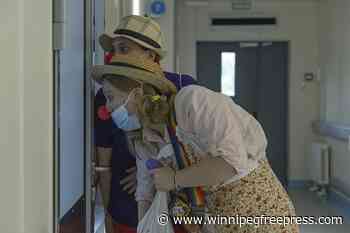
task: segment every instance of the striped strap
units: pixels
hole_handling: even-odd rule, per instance
[[[178,168],[183,169],[191,166],[191,162],[183,144],[177,139],[176,134],[176,124],[177,126],[175,111],[173,110],[171,115],[169,123],[167,127],[171,142],[172,143]],[[185,193],[187,197],[189,203],[191,207],[203,207],[205,204],[205,198],[203,189],[200,187],[193,187],[189,188],[184,188],[183,190]]]

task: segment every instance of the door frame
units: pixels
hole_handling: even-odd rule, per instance
[[[93,111],[94,89],[92,84],[91,75],[91,70],[93,65],[94,45],[95,40],[94,25],[94,15],[95,9],[94,0],[84,0],[85,8],[85,70],[84,74],[85,78],[85,101],[84,108],[85,115],[84,119],[85,127],[85,152],[84,150],[85,158],[85,174],[84,178],[85,200],[85,233],[93,233],[94,229],[93,198],[92,179],[93,169],[92,162],[94,150],[93,135]]]
[[[290,160],[290,107],[289,102],[290,104],[290,80],[291,72],[290,74],[291,60],[291,40],[275,40],[277,39],[269,40],[266,39],[262,40],[196,40],[195,43],[195,69],[196,67],[195,73],[197,76],[199,67],[198,62],[198,44],[201,43],[257,43],[269,43],[282,42],[287,44],[287,50],[286,73],[285,87],[284,87],[286,91],[286,126],[285,125],[286,133],[286,143],[286,180],[286,187],[284,188],[288,188],[288,184],[290,179],[290,166],[289,168]]]
[[[92,226],[93,222],[91,221],[92,211],[92,204],[90,200],[92,199],[91,185],[92,181],[91,176],[92,170],[91,161],[93,150],[92,123],[93,121],[91,112],[93,111],[92,106],[93,100],[91,94],[94,93],[90,76],[91,69],[93,64],[93,44],[94,40],[93,33],[93,14],[94,10],[93,5],[93,0],[84,1],[84,80],[84,136],[84,153],[85,157],[84,158],[85,167],[84,172],[84,195],[83,199],[84,203],[84,210],[83,214],[85,218],[85,233],[92,233]],[[60,218],[59,214],[60,200],[59,188],[60,182],[60,131],[59,118],[60,108],[59,110],[60,102],[60,52],[61,48],[53,48],[53,54],[54,84],[53,88],[54,98],[54,113],[53,117],[54,125],[54,141],[53,180],[54,183],[53,188],[53,224],[52,229],[54,233],[59,233],[60,229]],[[61,36],[54,33],[62,33],[63,32],[52,30],[53,38]],[[60,5],[54,4],[52,8],[53,15],[55,15],[56,7],[60,7]]]

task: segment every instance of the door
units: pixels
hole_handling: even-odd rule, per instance
[[[242,43],[221,42],[217,43],[213,42],[199,42],[197,45],[197,78],[199,83],[215,91],[225,93],[225,86],[228,85],[227,80],[228,78],[232,79],[231,93],[227,93],[238,103],[254,116],[257,111],[257,99],[254,93],[257,93],[257,64],[258,58],[257,49],[258,43]],[[226,72],[225,65],[228,66],[227,61],[233,58],[232,64]]]
[[[92,26],[91,14],[92,6],[91,1],[78,0],[72,1],[56,0],[53,7],[54,17],[53,31],[55,83],[55,188],[54,192],[55,198],[55,233],[78,232],[91,232],[91,194],[89,185],[91,182],[91,166],[89,166],[91,158],[91,130],[90,107],[91,103],[90,98],[91,82],[87,71],[91,67],[92,61],[92,46],[90,42],[93,38],[90,33]]]
[[[258,118],[265,130],[269,145],[267,149],[267,155],[270,163],[276,174],[280,179],[285,188],[287,185],[287,156],[288,152],[287,145],[287,135],[288,129],[287,125],[288,111],[288,42],[275,42],[273,43],[261,43],[259,47],[258,69],[260,74],[258,75],[259,79],[258,83]]]
[[[65,11],[66,13],[65,36],[65,47],[60,52],[59,99],[59,110],[60,154],[60,184],[59,188],[60,192],[60,218],[64,217],[76,203],[83,199],[84,193],[84,0],[77,0],[75,1],[66,1]]]
[[[222,92],[231,96],[235,102],[242,106],[262,124],[268,139],[267,155],[271,166],[285,188],[287,184],[287,93],[287,72],[288,43],[284,42],[263,43],[261,42],[197,42],[197,77],[200,84],[209,88],[215,91]]]

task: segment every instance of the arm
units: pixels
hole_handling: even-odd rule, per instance
[[[187,168],[177,171],[175,171],[169,167],[160,168],[154,170],[154,177],[156,189],[162,191],[169,191],[174,189],[178,187],[183,188],[189,187],[210,186],[217,185],[223,183],[237,174],[234,168],[229,164],[222,158],[218,157],[210,157],[202,160],[197,164]]]
[[[182,87],[188,86],[191,85],[198,85],[197,81],[191,76],[190,75],[182,74],[181,77]]]
[[[176,172],[175,175],[175,185],[183,188],[188,187],[207,186],[211,186],[223,183],[237,174],[234,168],[229,164],[221,157],[210,157],[200,161],[199,163],[195,165]]]
[[[97,160],[98,162],[98,166],[106,169],[106,170],[111,166],[112,148],[98,147],[96,149]]]
[[[183,187],[205,186],[218,185],[228,180],[234,176],[245,172],[247,167],[247,154],[242,134],[243,123],[237,115],[233,108],[233,101],[224,96],[204,88],[192,86],[181,90],[175,100],[175,105],[178,127],[182,128],[184,132],[190,132],[195,140],[204,152],[210,155],[205,157],[199,163],[190,167],[177,172],[176,175],[168,168],[162,168],[157,170],[155,176],[155,183],[158,190],[170,190],[175,187],[168,186],[176,184]]]
[[[112,149],[110,148],[97,147],[96,150],[97,166],[95,167],[98,177],[98,181],[105,209],[106,208],[107,208],[109,203],[109,199],[111,187],[110,183],[111,181],[111,167]]]
[[[94,116],[94,141],[96,148],[96,155],[95,162],[96,164],[94,168],[97,173],[96,174],[98,178],[98,185],[101,192],[104,206],[106,208],[108,207],[110,194],[111,171],[112,145],[113,140],[112,131],[112,121],[108,118],[108,114],[104,111],[104,107],[105,99],[103,95],[101,88],[97,93],[95,97]]]
[[[164,72],[167,79],[173,83],[176,87],[178,91],[179,90],[186,86],[193,85],[197,84],[197,82],[194,78],[189,75],[178,73]]]
[[[110,167],[111,163],[113,136],[112,130],[113,124],[108,112],[106,112],[105,105],[106,100],[103,93],[101,88],[97,93],[95,97],[95,104],[94,108],[95,112],[94,117],[94,126],[95,124],[94,133],[94,139],[96,148],[96,152],[97,166],[100,166],[106,168]]]

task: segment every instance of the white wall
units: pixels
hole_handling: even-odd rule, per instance
[[[122,0],[105,0],[105,32],[109,34],[112,34],[116,28],[120,19],[120,17],[122,14]]]
[[[0,222],[1,230],[7,233],[14,232],[20,232],[20,225],[22,222],[23,207],[22,201],[23,195],[19,194],[23,187],[21,187],[23,180],[20,153],[20,118],[20,105],[19,86],[20,82],[19,78],[20,74],[19,66],[18,62],[20,57],[19,38],[20,33],[18,27],[20,22],[19,13],[19,1],[6,0],[1,2],[0,14],[1,30],[0,45],[1,55],[0,53],[1,67],[0,104],[2,109],[1,114],[0,129],[0,174],[1,194],[0,204],[1,208],[0,213]]]
[[[350,48],[349,44],[350,38],[350,29],[348,25],[350,14],[350,1],[342,0],[321,0],[320,7],[320,56],[322,80],[322,84],[324,88],[322,105],[324,112],[322,118],[329,121],[333,121],[346,124],[350,124],[350,111],[343,111],[346,109],[350,109],[350,94],[349,90],[350,84],[350,80],[349,76],[350,72],[350,67],[348,63],[350,60]]]
[[[43,233],[51,232],[52,226],[52,199],[53,195],[52,176],[53,148],[52,137],[53,95],[51,41],[51,1],[45,0],[2,0],[0,9],[1,35],[0,49],[1,73],[0,97],[2,112],[0,138],[0,181],[1,185],[0,216],[1,233]]]
[[[301,81],[305,72],[317,72],[318,68],[318,24],[317,20],[318,12],[318,8],[317,1],[307,0],[303,1],[287,0],[283,1],[271,0],[261,0],[256,2],[255,14],[264,14],[268,16],[274,16],[278,17],[278,26],[276,29],[258,30],[252,30],[232,28],[212,29],[209,25],[209,15],[242,15],[242,12],[232,12],[230,2],[232,1],[209,1],[209,7],[189,7],[184,4],[185,0],[182,0],[178,6],[178,22],[176,34],[176,38],[178,46],[176,50],[178,54],[177,58],[179,71],[196,76],[196,41],[238,41],[249,40],[258,41],[273,40],[290,42],[290,66],[289,91],[289,180],[300,180],[307,179],[307,173],[305,163],[305,157],[309,146],[314,139],[314,136],[311,129],[311,122],[319,117],[319,84],[316,82],[308,84],[303,90]]]
[[[350,16],[350,1],[346,0],[320,0],[320,34],[320,60],[322,87],[321,100],[322,98],[321,106],[322,110],[321,117],[324,120],[350,125],[350,68],[349,64],[350,58],[350,29],[348,24]],[[335,187],[350,195],[350,170],[348,169],[350,164],[350,153],[347,147],[347,143],[328,138],[326,139],[332,148],[332,182]]]
[[[156,19],[155,20],[160,24],[161,30],[162,30],[165,42],[165,47],[167,51],[167,55],[166,56],[161,62],[163,69],[167,71],[174,72],[175,68],[175,55],[174,57],[175,51],[175,0],[163,0],[166,4],[167,9],[166,14]]]

